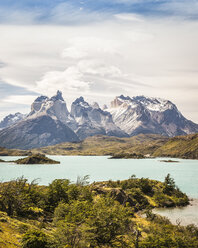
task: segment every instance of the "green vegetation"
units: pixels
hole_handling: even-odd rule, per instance
[[[32,154],[30,151],[27,151],[15,149],[9,149],[1,147],[0,148],[0,156],[28,156]]]
[[[160,160],[160,162],[173,163],[178,163],[180,161],[172,160],[168,159],[170,160]]]
[[[6,162],[4,160],[0,159],[0,162]]]
[[[85,248],[92,247],[96,248],[115,247],[163,248],[168,247],[174,248],[191,247],[197,247],[198,243],[198,228],[192,225],[186,227],[176,226],[172,225],[167,219],[153,214],[150,210],[154,207],[163,206],[184,206],[188,204],[188,197],[177,188],[173,179],[168,174],[163,183],[153,180],[143,178],[139,179],[134,176],[127,180],[121,181],[116,181],[96,182],[88,185],[88,177],[79,178],[75,184],[66,179],[59,179],[55,180],[48,186],[38,186],[35,181],[29,184],[25,178],[21,178],[4,183],[0,183],[0,247],[47,248],[61,248],[70,247]],[[142,218],[138,214],[140,210],[145,211],[147,218]]]
[[[134,153],[146,155],[147,154],[152,154],[156,149],[160,147],[167,142],[168,138],[159,135],[149,134],[144,135],[140,133],[140,135],[128,138],[121,138],[105,136],[100,135],[96,136],[90,137],[81,142],[73,143],[64,143],[53,146],[50,146],[32,150],[33,153],[42,153],[52,155],[91,155],[89,156],[96,155],[113,155],[118,153],[125,153],[127,150],[127,153]]]
[[[115,154],[109,159],[142,159],[146,158],[144,155],[135,153],[117,153],[119,154]]]
[[[128,157],[128,159],[131,155],[133,159],[135,157],[130,154],[136,154],[141,156],[160,157],[170,157],[192,159],[198,159],[198,134],[195,134],[170,138],[152,134],[141,134],[136,136],[128,138],[121,138],[105,136],[96,136],[90,137],[81,142],[67,143],[63,143],[52,146],[45,147],[36,149],[29,151],[11,150],[3,148],[0,148],[0,156],[24,156],[41,153],[51,155],[85,155],[96,156],[107,155],[114,156],[118,159],[118,156]]]
[[[47,237],[45,233],[39,230],[28,230],[30,231],[26,232],[22,239],[22,248],[47,248]]]
[[[180,136],[172,138],[170,138],[168,142],[167,142],[163,145],[154,151],[153,155],[155,156],[162,157],[171,157],[189,159],[198,159],[198,134],[191,134],[193,135]]]
[[[45,155],[41,154],[34,154],[30,156],[28,156],[28,157],[16,160],[15,163],[20,164],[60,164],[60,162],[58,161],[53,160],[46,157]]]

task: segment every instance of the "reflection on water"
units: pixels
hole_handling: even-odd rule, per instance
[[[168,218],[173,224],[176,224],[181,223],[179,224],[183,225],[196,224],[194,225],[198,226],[198,199],[195,199],[191,201],[189,206],[180,208],[171,208],[167,209],[165,208],[155,209],[154,208],[153,213],[159,214]]]

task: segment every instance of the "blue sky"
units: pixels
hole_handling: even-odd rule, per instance
[[[20,111],[24,113],[29,111],[31,103],[36,95],[44,94],[52,95],[60,88],[69,106],[76,97],[82,94],[89,102],[97,101],[101,104],[109,103],[114,96],[121,94],[130,95],[145,95],[165,98],[174,102],[186,117],[198,122],[197,101],[198,85],[197,81],[198,75],[197,65],[198,61],[198,0],[166,0],[162,1],[136,0],[76,0],[70,1],[56,0],[0,0],[0,120],[7,114]]]
[[[198,4],[197,0],[189,0],[191,1],[183,0],[96,0],[98,1],[90,0],[68,0],[70,1],[62,0],[19,0],[18,1],[12,0],[1,0],[0,6],[6,15],[8,13],[13,14],[17,12],[22,13],[27,17],[28,13],[34,23],[57,23],[54,18],[54,12],[58,8],[62,8],[62,11],[65,11],[65,14],[68,14],[67,11],[78,13],[79,10],[85,13],[98,13],[103,14],[109,17],[114,14],[119,13],[133,13],[155,17],[153,16],[160,17],[177,16],[189,19],[196,19],[198,16],[197,8],[198,10]],[[11,18],[9,21],[9,16],[2,14],[0,18],[1,23],[11,22],[18,21]],[[65,18],[66,21],[58,22],[60,24],[66,24],[68,20]],[[88,21],[85,17],[85,21]]]

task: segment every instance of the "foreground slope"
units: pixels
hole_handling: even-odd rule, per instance
[[[176,187],[174,181],[168,174],[163,183],[158,181],[143,178],[139,179],[134,176],[127,180],[121,181],[114,181],[96,182],[92,184],[88,184],[85,178],[73,183],[66,179],[56,179],[48,186],[39,186],[33,181],[30,185],[24,177],[4,183],[0,183],[0,247],[5,248],[19,247],[38,248],[56,248],[73,247],[84,248],[93,247],[97,248],[118,247],[144,248],[169,247],[173,248],[184,247],[189,247],[196,248],[198,243],[197,228],[192,225],[185,227],[172,225],[168,219],[153,214],[149,209],[157,207],[185,206],[189,204],[189,198]],[[144,219],[137,214],[146,209],[146,216]]]

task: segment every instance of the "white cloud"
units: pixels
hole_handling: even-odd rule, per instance
[[[91,83],[83,79],[83,74],[79,71],[77,67],[72,66],[62,71],[54,71],[48,72],[43,76],[41,80],[36,82],[36,86],[35,90],[44,94],[53,94],[55,90],[53,89],[61,89],[63,92],[68,94],[69,96],[79,94],[79,92],[83,93],[87,94],[85,93],[89,90],[90,84]]]
[[[36,98],[35,95],[12,95],[10,96],[6,97],[8,98],[4,98],[2,102],[5,104],[6,103],[18,104],[25,105],[31,105],[31,104],[35,99]]]
[[[115,14],[114,16],[118,19],[126,21],[135,22],[142,22],[144,21],[140,15],[128,13],[123,13],[119,14]]]
[[[65,49],[64,49],[62,53],[62,57],[64,58],[79,59],[83,58],[87,56],[87,53],[83,51],[81,51],[75,47],[69,47]]]
[[[123,94],[132,96],[139,95],[158,96],[172,100],[187,117],[197,121],[197,92],[198,88],[197,84],[198,44],[198,22],[172,19],[153,19],[140,17],[140,21],[132,16],[122,14],[115,20],[76,26],[16,26],[0,25],[0,31],[1,37],[0,60],[4,65],[0,70],[0,79],[13,85],[17,85],[38,93],[52,95],[58,89],[62,90],[66,99],[69,103],[81,94],[89,100],[95,100],[104,103],[108,102],[116,95]],[[17,101],[16,96],[8,101]]]

